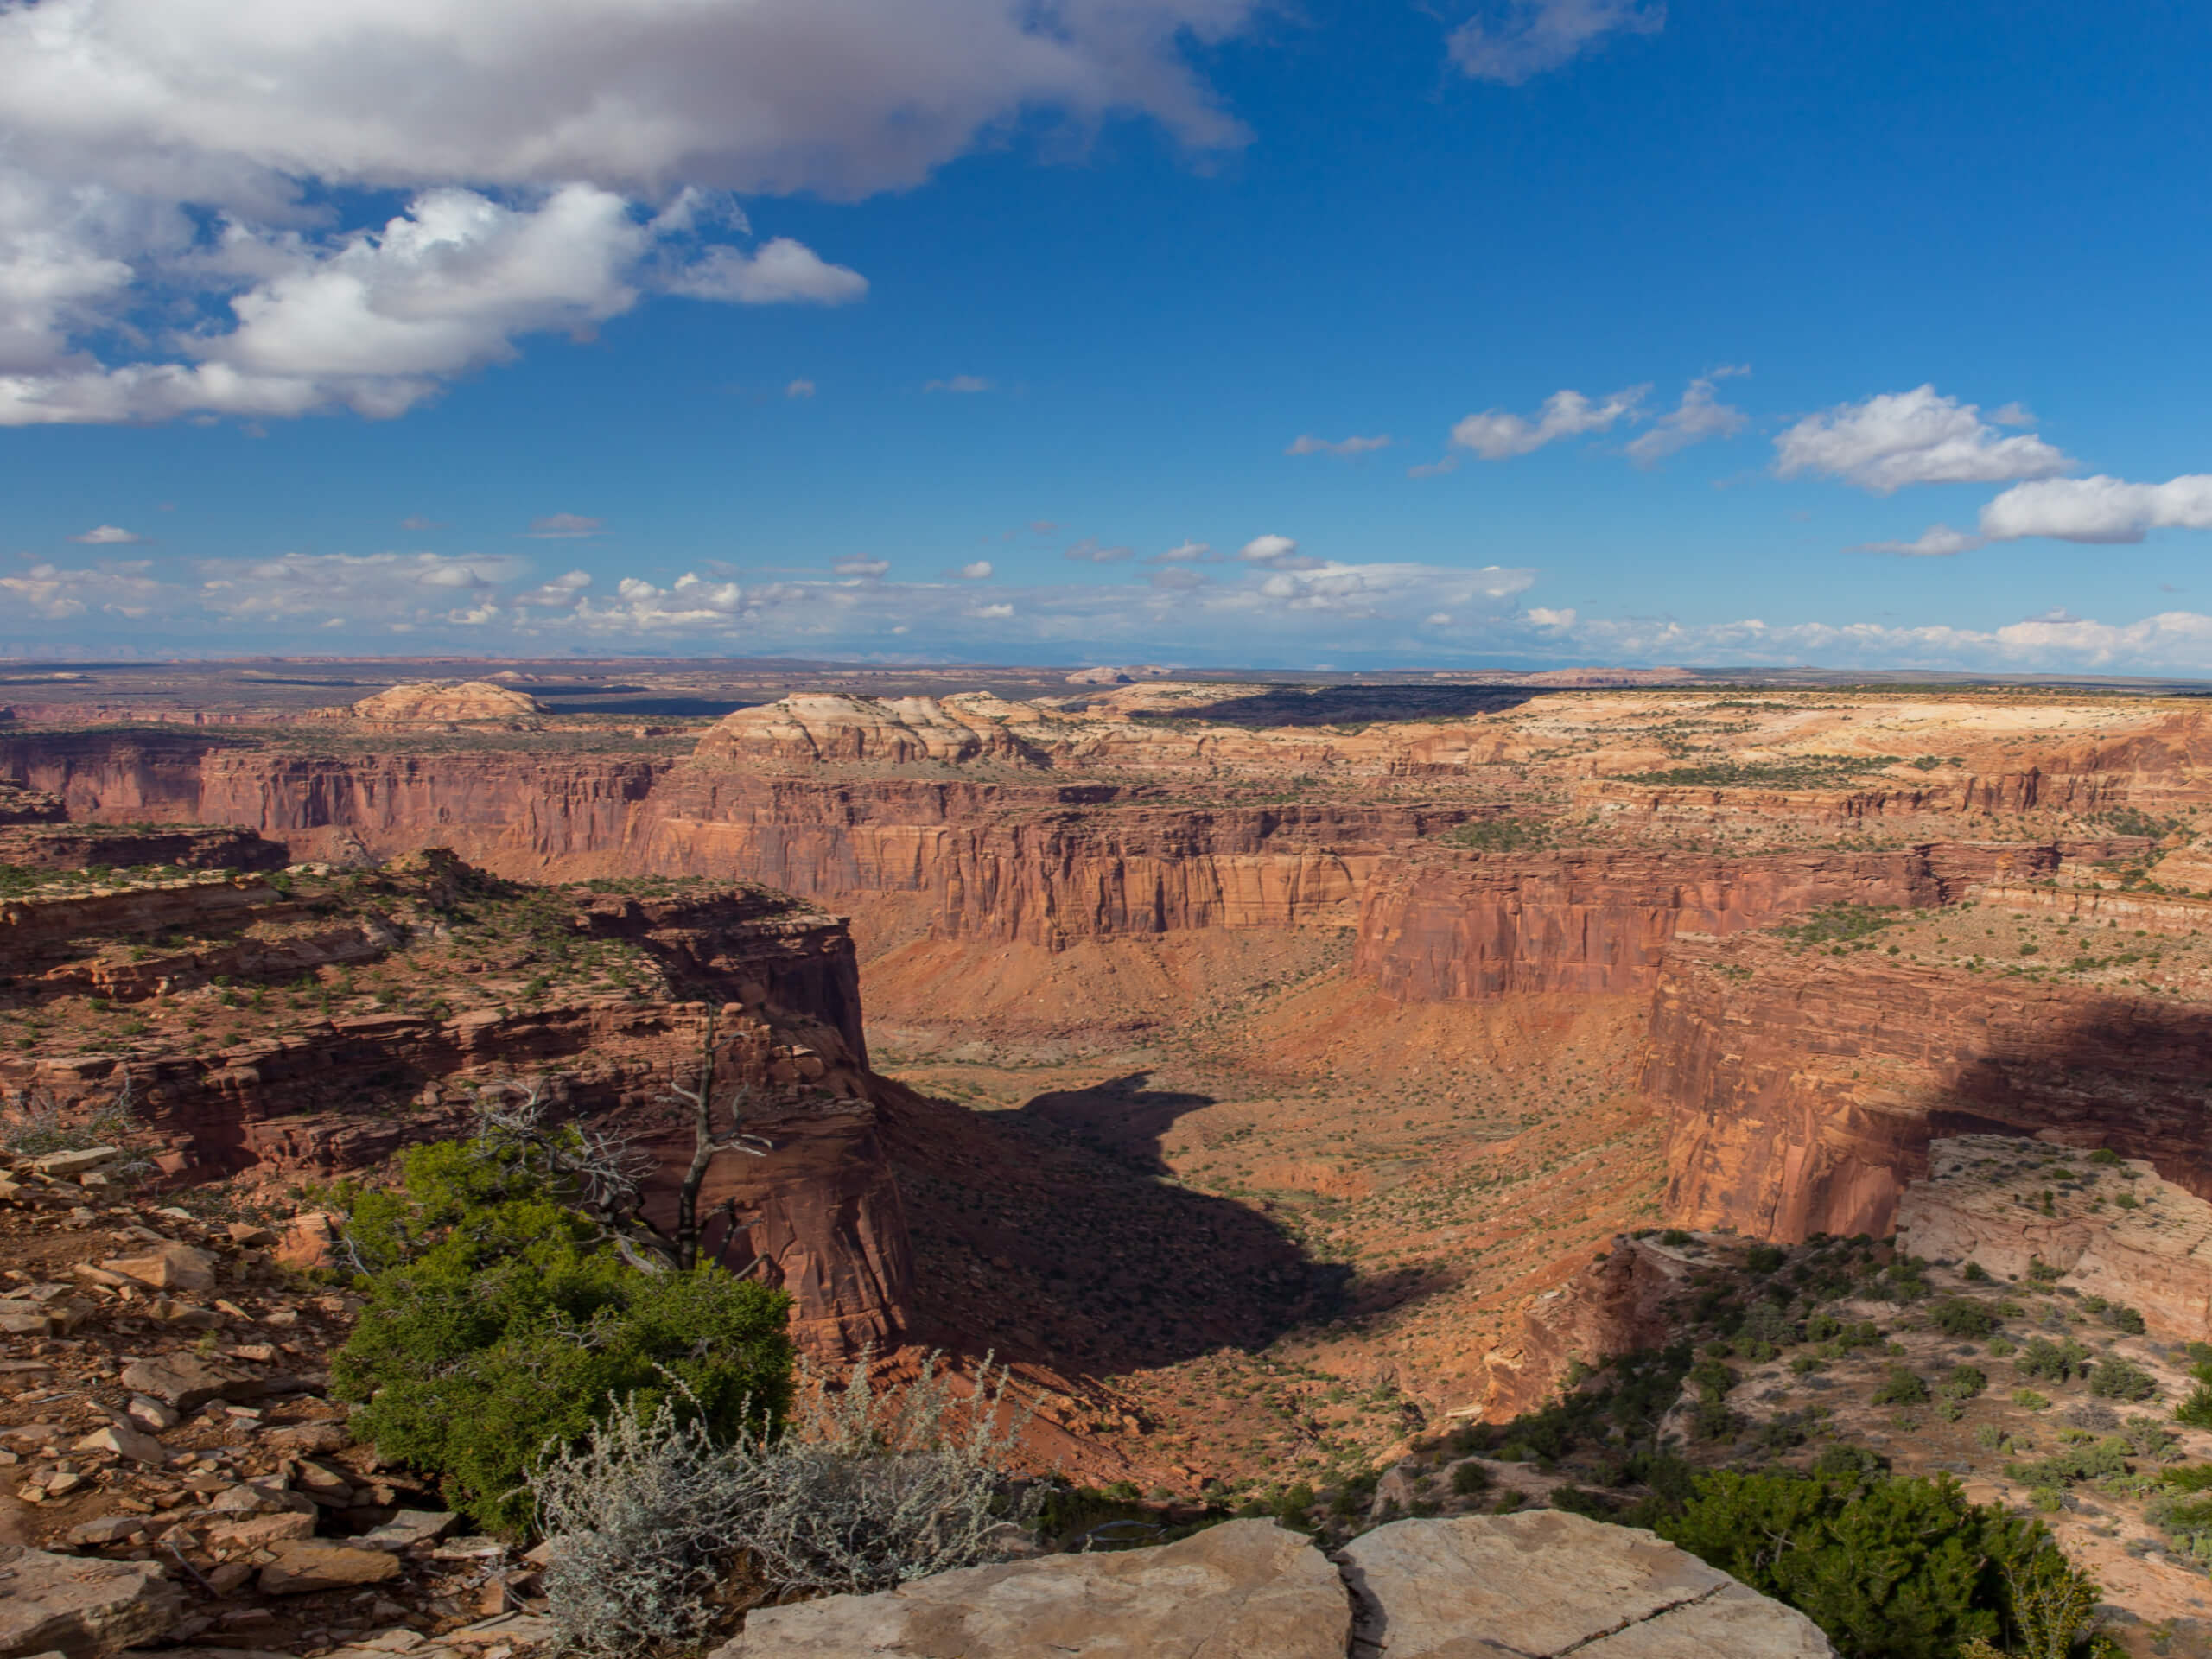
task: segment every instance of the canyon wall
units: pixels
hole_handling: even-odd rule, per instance
[[[174,1177],[321,1177],[379,1166],[408,1144],[469,1132],[479,1093],[536,1085],[557,1114],[589,1117],[655,1158],[661,1206],[691,1153],[689,1118],[669,1090],[693,1080],[708,1027],[708,1003],[579,990],[455,1013],[416,1009],[317,1017],[297,998],[251,1035],[219,1046],[107,1029],[83,1050],[43,1043],[40,1052],[0,1055],[0,1085],[66,1102],[117,1094],[127,1081],[140,1112],[168,1144],[162,1167]],[[732,1265],[762,1257],[762,1277],[792,1292],[794,1334],[828,1360],[893,1343],[910,1319],[913,1276],[903,1209],[880,1135],[881,1116],[913,1100],[868,1067],[854,950],[842,922],[780,894],[746,888],[655,897],[569,890],[560,930],[580,940],[623,940],[651,956],[672,987],[725,1006],[716,1046],[718,1077],[748,1091],[746,1128],[773,1143],[766,1157],[723,1154],[711,1169],[706,1201],[734,1200],[743,1230]],[[23,897],[0,907],[0,982],[56,1014],[61,997],[190,997],[216,973],[289,982],[315,966],[397,957],[440,937],[405,900],[416,884],[431,899],[478,877],[450,858],[429,854],[373,879],[387,893],[346,897],[311,886],[296,898],[252,876],[194,880],[80,895]]]
[[[1618,995],[1649,990],[1676,931],[1724,935],[1765,926],[1828,904],[1918,907],[1955,901],[1971,883],[2048,874],[2069,855],[2102,843],[2017,845],[1936,842],[1892,852],[1826,852],[1733,856],[1655,849],[1606,849],[1543,854],[1431,855],[1385,861],[1366,888],[1360,906],[1355,969],[1401,1001],[1485,1000],[1538,991]]]
[[[1815,1232],[1886,1234],[1904,1185],[1926,1174],[1930,1140],[1967,1133],[2029,1134],[2150,1160],[2163,1177],[2200,1196],[2212,1196],[2212,1084],[2202,1063],[2212,1039],[2212,1010],[2156,999],[1924,966],[1878,956],[1795,953],[1771,936],[1724,940],[1679,938],[1659,974],[1641,1086],[1669,1113],[1665,1214],[1675,1223],[1794,1242]]]

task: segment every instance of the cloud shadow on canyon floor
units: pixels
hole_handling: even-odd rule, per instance
[[[1135,720],[1195,721],[1250,728],[1338,726],[1386,721],[1456,720],[1499,713],[1523,704],[1540,694],[1540,690],[1505,686],[1453,685],[1338,685],[1310,690],[1295,687],[1279,688],[1255,696],[1228,697],[1216,702],[1137,712]]]
[[[1205,1095],[1147,1089],[1147,1073],[1132,1073],[1086,1090],[1042,1094],[1016,1111],[977,1112],[934,1099],[901,1114],[888,1135],[916,1247],[920,1294],[930,1338],[1109,1373],[1171,1364],[1225,1346],[1257,1350],[1296,1326],[1333,1319],[1348,1289],[1350,1268],[1312,1260],[1287,1230],[1261,1211],[1166,1181],[1159,1137],[1180,1116],[1213,1103]]]

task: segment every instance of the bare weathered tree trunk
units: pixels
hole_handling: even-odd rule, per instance
[[[540,1085],[513,1084],[509,1091],[522,1096],[519,1104],[504,1107],[482,1099],[478,1107],[480,1134],[520,1148],[528,1162],[575,1190],[576,1203],[596,1218],[614,1246],[632,1265],[651,1271],[691,1270],[699,1264],[707,1224],[718,1213],[727,1223],[721,1254],[726,1255],[738,1232],[738,1209],[734,1197],[705,1218],[699,1214],[699,1196],[715,1155],[728,1151],[758,1157],[774,1150],[771,1141],[743,1130],[745,1108],[753,1096],[749,1086],[740,1084],[725,1103],[732,1119],[728,1135],[715,1134],[716,1012],[709,1007],[695,1089],[675,1084],[664,1102],[690,1106],[693,1130],[691,1159],[677,1189],[675,1225],[664,1230],[645,1213],[646,1183],[654,1163],[622,1136],[578,1120],[556,1131],[547,1126]]]
[[[679,1270],[690,1271],[697,1266],[704,1226],[698,1212],[698,1197],[715,1154],[728,1150],[761,1157],[773,1148],[765,1138],[743,1132],[744,1108],[750,1099],[751,1089],[741,1084],[729,1100],[731,1122],[728,1135],[717,1139],[714,1128],[715,1048],[718,1012],[709,1004],[696,1090],[673,1085],[671,1096],[692,1107],[694,1141],[691,1160],[677,1192],[677,1217],[671,1242],[673,1263]],[[737,1226],[734,1198],[722,1205],[727,1228],[723,1248],[725,1254]]]

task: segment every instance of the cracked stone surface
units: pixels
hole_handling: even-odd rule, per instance
[[[1142,1659],[1343,1659],[1350,1633],[1351,1607],[1338,1571],[1308,1541],[1268,1521],[1231,1522],[1158,1548],[1106,1554],[1063,1555],[945,1573],[878,1594],[840,1596],[753,1613],[744,1631],[712,1659],[851,1659],[859,1655],[900,1656],[911,1659],[1027,1659],[1065,1654]]]
[[[1355,1540],[1337,1555],[1357,1605],[1351,1653],[1354,1659],[1706,1659],[1713,1656],[1758,1656],[1759,1659],[1832,1659],[1833,1649],[1817,1628],[1801,1614],[1759,1594],[1645,1530],[1603,1524],[1573,1514],[1546,1510],[1505,1516],[1408,1520],[1382,1527]]]

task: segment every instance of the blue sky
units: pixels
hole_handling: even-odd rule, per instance
[[[582,0],[551,18],[524,0],[332,0],[302,16],[278,0],[0,0],[0,650],[18,652],[566,651],[1445,668],[1630,661],[2212,672],[2212,424],[2203,413],[2210,15],[2202,7],[1527,0],[1492,5],[1071,0],[1045,10],[988,0]]]

